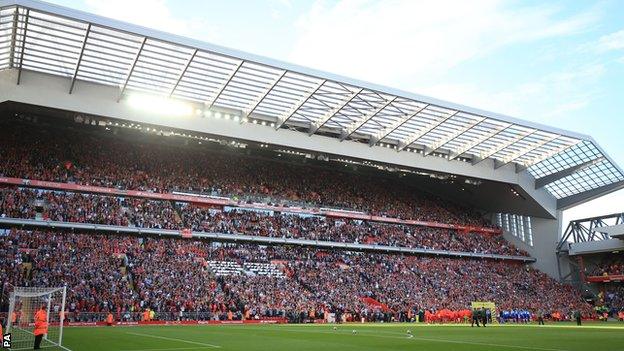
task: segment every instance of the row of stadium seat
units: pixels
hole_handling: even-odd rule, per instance
[[[275,265],[271,263],[248,262],[244,262],[243,268],[247,271],[255,275],[262,276],[281,278],[285,277],[285,276],[281,269]]]
[[[283,278],[284,274],[281,269],[271,263],[253,262],[246,262],[242,265],[236,262],[230,261],[217,261],[212,260],[207,261],[208,269],[216,276],[236,276],[240,275],[261,276]]]
[[[244,273],[244,271],[241,265],[235,262],[227,261],[208,261],[208,266],[211,271],[217,276],[221,276],[240,275]]]

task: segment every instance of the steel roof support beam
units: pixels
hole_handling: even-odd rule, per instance
[[[557,200],[557,210],[564,210],[599,197],[605,194],[624,188],[624,181],[619,181],[614,183],[613,183],[596,188],[583,192],[563,198]]]
[[[236,74],[242,66],[244,62],[245,61],[241,60],[234,70],[231,73],[224,84],[222,84],[214,98],[208,103],[207,104],[207,108],[210,109],[219,98],[223,92],[227,87]]]
[[[184,67],[176,81],[176,82],[170,91],[171,92],[167,95],[170,97],[173,95],[179,84],[183,78],[196,55],[198,51],[196,48],[192,53],[190,57],[187,61]]]
[[[480,136],[479,138],[467,144],[463,147],[461,149],[452,151],[448,161],[454,160],[466,152],[486,141],[491,138],[501,133],[506,130],[514,124],[508,124],[505,126],[500,126],[500,127]]]
[[[340,141],[343,141],[349,137],[365,124],[371,119],[377,115],[388,106],[394,102],[398,98],[395,96],[389,100],[366,115],[362,116],[359,120],[353,123],[349,126],[345,128],[345,133],[340,136]]]
[[[424,129],[418,131],[408,136],[404,140],[400,140],[397,149],[397,153],[404,149],[408,146],[430,132],[437,127],[454,116],[460,112],[456,110],[452,113],[451,113],[439,120],[430,125]]]
[[[415,117],[421,112],[431,105],[425,104],[424,106],[411,113],[406,115],[389,126],[385,128],[383,132],[382,132],[376,136],[372,137],[369,143],[371,147],[375,145],[378,141],[382,140],[396,130]]]
[[[345,99],[337,106],[329,111],[324,115],[317,121],[316,121],[310,126],[309,135],[315,134],[318,130],[322,127],[333,117],[338,113],[364,90],[360,88],[348,95],[346,99]]]
[[[29,15],[30,11],[28,8],[26,11],[25,17],[25,21],[21,45],[20,55],[18,68],[17,85],[19,85],[21,81],[21,79],[23,63],[25,48],[29,19]]]
[[[435,144],[431,149],[426,151],[424,155],[427,156],[432,153],[437,151],[445,145],[463,134],[467,131],[473,128],[482,122],[487,118],[482,117],[481,118],[458,130],[454,133]]]
[[[243,117],[241,120],[241,124],[245,118],[249,117],[262,102],[266,97],[281,80],[285,76],[288,71],[284,70],[262,94],[251,104],[244,110]],[[276,129],[280,129],[281,125],[280,123],[276,123]]]
[[[531,152],[561,137],[561,135],[555,135],[539,142],[532,146],[513,155],[509,158],[500,163],[495,165],[495,169],[502,167]]]
[[[480,155],[479,159],[474,161],[473,166],[489,158],[495,154],[512,145],[537,132],[537,128],[532,130],[521,134],[496,147],[484,155]]]
[[[559,253],[563,248],[567,246],[569,237],[573,235],[575,222],[570,222],[564,233],[564,234],[559,241],[556,248],[557,253]]]
[[[15,7],[15,12],[13,16],[13,20],[12,29],[11,40],[9,58],[9,67],[13,69],[14,63],[14,59],[16,43],[17,34],[19,7]]]
[[[68,93],[72,94],[73,90],[82,60],[85,49],[90,31],[91,29],[91,23],[89,23],[86,30],[82,45],[81,44],[81,49],[72,77],[70,87]]]
[[[276,124],[276,129],[279,129],[283,125],[317,92],[324,84],[328,80],[322,79],[318,84],[312,91],[305,96],[294,106],[284,115],[278,118]]]
[[[542,177],[535,180],[535,190],[543,187],[558,180],[578,172],[586,168],[596,164],[604,160],[604,157],[598,157],[598,158],[562,170]]]
[[[135,68],[140,56],[145,44],[147,40],[147,37],[144,37],[133,61],[130,68],[123,85],[117,100],[117,102],[119,102],[123,96],[127,87],[127,85]]]

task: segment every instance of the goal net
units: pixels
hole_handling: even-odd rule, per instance
[[[43,335],[40,346],[42,349],[51,350],[69,350],[62,345],[66,290],[66,287],[53,288],[39,287],[14,287],[10,293],[8,321],[6,333],[11,333],[11,350],[33,350],[35,342],[35,334],[40,334],[35,329],[35,315],[39,313],[39,318],[45,318],[47,326],[47,333]],[[41,309],[46,314],[39,312]]]

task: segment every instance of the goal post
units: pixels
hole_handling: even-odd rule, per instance
[[[44,308],[47,325],[47,332],[43,337],[40,347],[47,350],[68,350],[63,344],[63,335],[64,317],[66,294],[66,287],[14,287],[10,293],[9,306],[9,312],[6,333],[11,333],[11,350],[32,350],[35,342],[35,315],[40,309]]]

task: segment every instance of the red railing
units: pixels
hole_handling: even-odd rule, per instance
[[[624,282],[624,275],[604,275],[600,276],[590,276],[586,278],[586,282],[599,283],[620,282]]]

